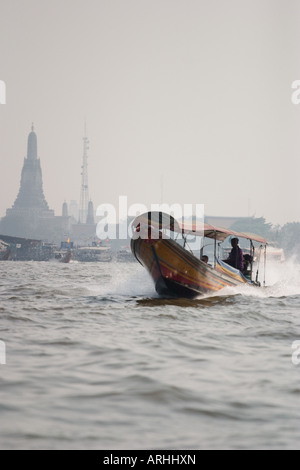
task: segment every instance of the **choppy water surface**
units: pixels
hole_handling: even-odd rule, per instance
[[[158,299],[146,272],[137,263],[69,264],[1,262],[0,267],[0,339],[6,343],[6,365],[0,365],[0,448],[51,449],[118,449],[286,448],[300,448],[300,367],[292,364],[292,343],[300,338],[300,268],[290,263],[270,268],[268,282],[272,287],[259,290],[248,288],[224,291],[221,296],[192,301]]]

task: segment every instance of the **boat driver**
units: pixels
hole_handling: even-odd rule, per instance
[[[239,244],[239,239],[237,238],[233,238],[232,237],[231,242],[232,249],[229,255],[228,259],[224,260],[224,262],[237,269],[241,271],[242,272],[244,268],[243,255],[243,253],[241,249],[238,244]]]

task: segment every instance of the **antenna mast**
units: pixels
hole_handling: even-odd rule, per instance
[[[81,185],[80,200],[79,219],[79,223],[86,223],[87,219],[88,209],[89,196],[88,183],[88,165],[87,161],[88,157],[87,152],[89,148],[89,141],[86,135],[86,122],[85,124],[85,130],[83,140],[83,163],[81,167]]]

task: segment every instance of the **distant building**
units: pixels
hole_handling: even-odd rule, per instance
[[[41,165],[37,152],[37,136],[32,125],[31,131],[28,137],[27,152],[27,156],[24,160],[21,176],[20,187],[17,197],[12,207],[6,211],[6,215],[0,222],[0,233],[6,235],[18,237],[42,239],[60,242],[69,234],[70,227],[69,218],[65,213],[60,217],[56,217],[53,210],[50,209],[44,195]]]
[[[62,208],[62,216],[64,217],[68,217],[68,206],[66,202],[64,202]]]
[[[89,201],[88,206],[87,222],[86,222],[87,224],[94,225],[95,223],[94,217],[94,213],[93,202],[91,201]]]
[[[88,210],[86,223],[80,223],[71,225],[72,235],[72,239],[77,243],[87,245],[91,245],[91,243],[98,240],[96,234],[96,225],[94,215],[94,210],[92,201],[89,201],[88,206]]]
[[[71,200],[69,204],[68,211],[69,215],[76,221],[77,224],[79,217],[79,207],[77,201],[73,200]]]

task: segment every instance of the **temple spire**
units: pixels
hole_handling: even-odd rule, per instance
[[[30,160],[36,160],[37,158],[37,137],[35,132],[34,131],[34,126],[32,122],[32,124],[31,131],[28,137],[27,154],[27,158]]]
[[[28,215],[29,214],[43,214],[43,216],[54,217],[54,212],[50,210],[45,198],[43,190],[42,170],[41,169],[40,161],[37,157],[37,136],[33,129],[28,136],[27,158],[24,161],[21,177],[20,188],[18,195],[12,208],[7,210],[7,214],[12,216],[19,213],[19,211],[23,212]]]

